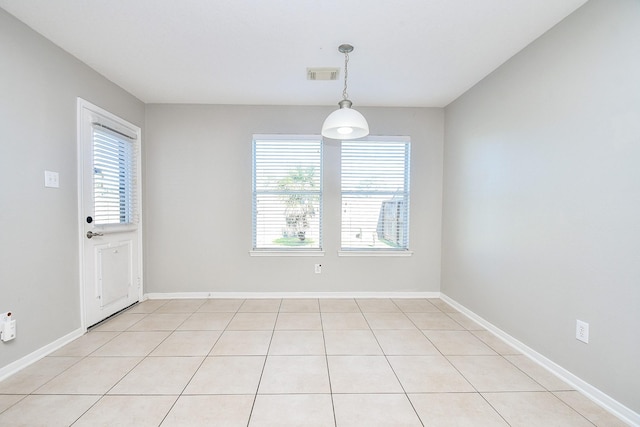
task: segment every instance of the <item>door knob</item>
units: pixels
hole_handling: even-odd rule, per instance
[[[103,236],[103,233],[96,232],[90,231],[88,231],[86,235],[88,239],[90,239],[95,236]]]

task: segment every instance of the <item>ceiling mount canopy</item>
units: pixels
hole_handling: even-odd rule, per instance
[[[367,122],[363,115],[351,107],[353,103],[348,99],[347,86],[349,53],[353,51],[353,46],[348,44],[343,44],[338,47],[339,52],[345,54],[345,64],[344,81],[343,98],[338,104],[340,108],[332,113],[326,118],[322,127],[322,136],[334,139],[356,139],[369,135],[369,127]]]

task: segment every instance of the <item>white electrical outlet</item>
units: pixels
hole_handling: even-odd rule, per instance
[[[59,176],[58,172],[55,172],[46,170],[44,171],[45,179],[45,187],[54,188],[59,188]]]
[[[0,313],[0,340],[6,342],[14,339],[16,335],[16,320],[12,319],[12,312]]]
[[[315,273],[317,274],[321,274],[322,269],[322,265],[320,264],[315,264]]]
[[[576,324],[576,339],[577,339],[585,343],[589,343],[589,324],[583,321],[577,319]]]

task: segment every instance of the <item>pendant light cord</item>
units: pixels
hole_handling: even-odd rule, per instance
[[[345,52],[345,65],[344,80],[343,99],[346,100],[348,99],[347,86],[348,69],[348,65],[349,57],[348,52]]]

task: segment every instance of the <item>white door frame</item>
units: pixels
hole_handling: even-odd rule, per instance
[[[139,127],[79,97],[77,101],[77,179],[78,213],[77,221],[78,229],[79,290],[80,302],[81,329],[86,332],[89,325],[87,325],[85,301],[85,287],[87,279],[85,275],[85,246],[87,239],[84,227],[84,155],[85,147],[84,140],[86,123],[82,120],[84,109],[125,124],[132,129],[137,130],[138,141],[141,141],[141,131]],[[142,191],[141,160],[142,143],[140,145],[137,162],[137,180],[138,208],[139,220],[137,225],[136,236],[138,242],[137,247],[138,295],[138,300],[142,302],[144,293],[143,288],[143,239]]]

